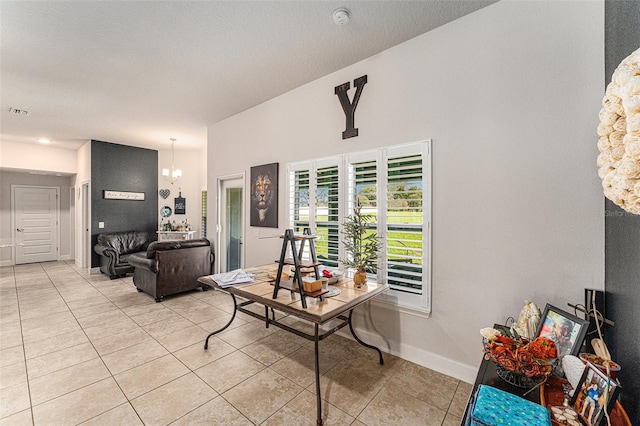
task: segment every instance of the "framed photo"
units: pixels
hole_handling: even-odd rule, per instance
[[[250,212],[250,226],[276,228],[278,227],[278,170],[279,162],[259,166],[251,167],[250,171],[251,187]]]
[[[605,417],[605,411],[610,412],[614,405],[620,391],[620,385],[618,381],[614,379],[609,379],[596,367],[588,361],[586,367],[575,391],[571,403],[577,412],[582,423],[589,426],[596,426],[607,423],[603,420]]]
[[[557,347],[559,359],[568,354],[577,356],[582,346],[588,328],[589,322],[569,313],[559,309],[547,303],[545,307],[536,337],[541,336],[546,337],[554,341]]]

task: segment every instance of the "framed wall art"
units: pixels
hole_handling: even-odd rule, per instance
[[[179,195],[173,200],[175,201],[174,208],[174,213],[177,214],[186,214],[186,199],[181,195],[181,191],[179,191]]]
[[[113,190],[103,190],[103,199],[124,200],[130,200],[143,201],[145,198],[145,193],[143,192],[116,191]]]
[[[250,171],[251,187],[250,210],[250,226],[276,228],[278,227],[278,169],[279,163],[272,163],[259,166],[251,167]]]
[[[588,328],[589,322],[549,304],[548,303],[545,307],[536,337],[541,336],[546,337],[554,341],[557,347],[559,359],[568,354],[577,356],[582,346]]]

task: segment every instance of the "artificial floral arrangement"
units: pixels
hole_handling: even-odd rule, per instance
[[[524,374],[527,378],[539,378],[548,376],[553,368],[553,361],[557,356],[557,349],[555,344],[551,339],[540,336],[532,340],[527,339],[521,336],[513,329],[506,328],[502,330],[491,328],[484,328],[479,331],[484,338],[484,345],[485,359],[493,361],[503,368],[512,372]]]

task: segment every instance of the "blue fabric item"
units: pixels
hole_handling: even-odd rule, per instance
[[[540,405],[508,392],[485,385],[480,385],[478,389],[471,417],[471,425],[474,426],[546,426],[551,425],[550,414],[546,408]]]

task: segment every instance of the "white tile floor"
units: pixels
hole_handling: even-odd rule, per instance
[[[89,275],[71,262],[50,262],[0,268],[0,425],[191,425],[195,424],[244,425],[315,425],[316,405],[312,342],[273,327],[266,329],[262,322],[241,313],[229,328],[210,340],[209,350],[203,350],[203,343],[208,333],[227,323],[232,307],[230,296],[214,291],[195,291],[168,298],[157,304],[152,297],[136,291],[131,276],[114,280],[102,275]],[[385,365],[379,366],[375,352],[341,336],[333,335],[320,343],[323,416],[326,425],[459,425],[471,385],[385,353]]]

